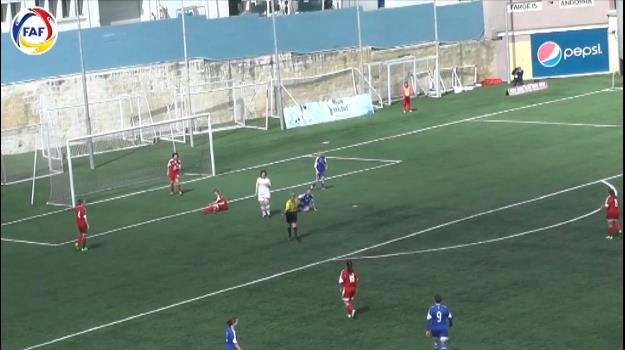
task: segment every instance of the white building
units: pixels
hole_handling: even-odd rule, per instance
[[[352,7],[356,5],[357,0],[238,0],[234,1],[226,0],[0,0],[1,6],[1,23],[2,33],[9,32],[13,17],[23,8],[36,6],[44,8],[52,13],[56,18],[60,31],[77,29],[79,19],[83,28],[87,28],[170,18],[174,18],[180,13],[183,5],[187,12],[210,18],[218,18],[248,12],[254,12],[250,9],[262,7],[266,8],[269,1],[273,1],[283,7],[286,2],[291,14],[298,12],[299,5],[310,5],[314,8],[325,9],[326,3],[331,4],[332,8],[339,8]],[[432,2],[432,0],[358,0],[364,10],[374,10],[381,6],[389,8],[394,7],[407,6]],[[439,5],[455,4],[464,0],[436,0]]]
[[[1,23],[2,33],[10,32],[11,22],[14,16],[23,8],[37,6],[46,9],[55,16],[60,31],[77,29],[79,19],[83,28],[87,28],[119,24],[124,24],[168,18],[175,18],[177,14],[181,12],[182,4],[190,12],[210,18],[228,17],[229,13],[229,0],[224,0],[89,0],[1,0]]]

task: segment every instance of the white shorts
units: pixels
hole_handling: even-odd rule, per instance
[[[271,196],[270,195],[269,193],[258,194],[258,201],[261,202],[269,201]]]

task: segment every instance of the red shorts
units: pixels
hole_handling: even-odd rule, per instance
[[[344,301],[348,301],[354,299],[356,292],[357,289],[354,287],[343,287],[342,292],[342,298]]]
[[[610,220],[618,220],[620,216],[620,211],[618,210],[611,210],[607,212],[607,219]]]
[[[180,176],[180,172],[178,171],[173,171],[169,173],[169,178],[171,182],[173,182],[178,181]]]
[[[207,214],[212,213],[224,211],[227,211],[228,209],[228,204],[226,203],[224,204],[213,204],[203,210],[203,212]]]
[[[78,223],[77,226],[80,234],[84,233],[84,234],[88,233],[88,227],[86,223]]]

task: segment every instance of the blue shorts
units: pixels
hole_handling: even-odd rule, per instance
[[[448,337],[448,328],[444,327],[446,328],[432,328],[431,331],[431,335],[433,338]]]
[[[325,169],[321,170],[317,169],[316,172],[317,170],[317,176],[320,177],[325,177],[325,173],[326,171]]]

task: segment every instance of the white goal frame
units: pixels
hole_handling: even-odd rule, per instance
[[[208,133],[209,141],[209,153],[211,168],[211,172],[210,176],[215,176],[215,165],[212,130],[212,125],[211,118],[209,113],[205,113],[172,120],[167,120],[155,123],[112,131],[71,138],[66,140],[65,145],[65,149],[67,157],[70,190],[72,207],[76,205],[74,176],[73,171],[71,149],[72,143],[77,143],[81,141],[87,142],[88,140],[99,137],[123,133],[149,127],[156,127],[173,123],[185,125],[185,137],[188,137],[192,148],[194,144],[193,139],[197,127],[193,124],[195,120],[205,117],[208,121],[206,130],[200,133]],[[160,138],[162,136],[156,135]]]

